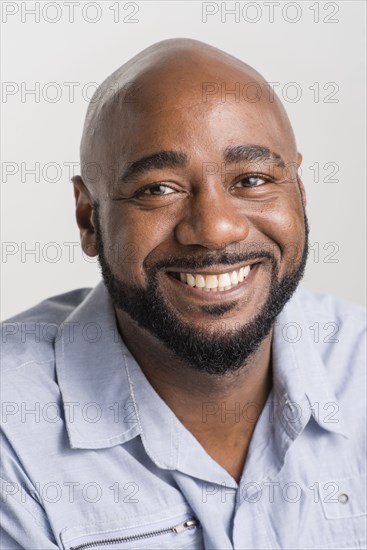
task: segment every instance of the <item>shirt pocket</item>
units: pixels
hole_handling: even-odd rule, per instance
[[[319,487],[320,498],[323,512],[326,522],[324,534],[330,539],[320,546],[320,548],[346,549],[353,548],[353,549],[366,548],[367,537],[366,530],[367,501],[366,499],[367,475],[358,475],[354,476],[327,480],[320,482]]]
[[[344,519],[361,516],[365,516],[367,512],[366,496],[367,476],[359,476],[326,481],[320,483],[320,496],[325,516],[328,519]]]
[[[126,526],[126,521],[122,519],[105,522],[99,522],[91,523],[85,526],[72,527],[63,529],[60,535],[64,550],[125,550],[130,549],[134,550],[143,549],[192,549],[199,550],[204,548],[203,544],[201,524],[190,512],[185,514],[156,521],[142,522],[135,521],[131,526]]]

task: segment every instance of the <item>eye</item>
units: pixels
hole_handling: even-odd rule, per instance
[[[269,181],[263,177],[258,175],[251,175],[243,178],[234,186],[237,187],[245,187],[249,188],[258,187],[265,184]]]
[[[135,194],[135,196],[164,196],[175,192],[175,190],[168,186],[163,184],[155,184],[143,189],[142,189]]]

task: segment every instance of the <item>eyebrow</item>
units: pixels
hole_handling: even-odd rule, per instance
[[[189,161],[189,157],[184,153],[180,151],[168,150],[164,150],[141,158],[129,164],[118,181],[123,182],[129,180],[138,175],[148,171],[169,168],[182,168],[186,167]],[[272,151],[267,147],[251,144],[247,145],[239,144],[241,145],[229,146],[224,150],[223,158],[225,163],[234,163],[242,161],[252,162],[270,160],[280,167],[285,167],[285,163],[280,155]]]
[[[151,155],[143,157],[131,163],[125,170],[120,179],[121,182],[128,180],[139,174],[155,169],[174,168],[184,168],[188,163],[188,157],[186,154],[179,151],[160,151]]]
[[[230,146],[225,149],[224,154],[224,159],[226,163],[233,163],[243,161],[252,162],[269,160],[273,162],[280,167],[284,169],[285,165],[284,161],[280,155],[272,151],[267,147],[256,145],[249,144],[251,145],[240,145]]]

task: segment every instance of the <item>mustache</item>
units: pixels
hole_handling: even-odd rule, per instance
[[[274,268],[277,264],[277,259],[272,253],[267,250],[260,251],[260,250],[247,253],[226,253],[193,257],[188,257],[188,256],[181,258],[170,256],[155,262],[153,266],[144,266],[147,271],[152,271],[156,272],[162,269],[176,268],[177,269],[204,269],[213,265],[220,266],[236,265],[254,260],[269,259],[272,263]]]

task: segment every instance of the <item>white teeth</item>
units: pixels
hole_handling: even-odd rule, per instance
[[[194,287],[195,285],[195,278],[192,274],[188,273],[187,274],[187,282],[189,285],[190,286]]]
[[[237,272],[235,271],[233,271],[230,276],[231,282],[231,283],[233,286],[238,284],[238,279]]]
[[[179,276],[181,282],[186,283],[190,286],[200,288],[205,291],[211,291],[213,292],[229,290],[241,282],[247,277],[251,270],[250,265],[245,267],[242,267],[238,270],[233,271],[216,275],[204,275],[200,274],[194,275],[190,273],[180,273]]]
[[[243,269],[244,277],[244,278],[247,277],[250,272],[251,269],[250,266],[246,266],[245,268],[241,268]]]
[[[205,279],[205,287],[209,289],[216,288],[219,286],[218,283],[218,279],[216,275],[207,275]]]
[[[218,278],[219,287],[225,287],[231,285],[231,279],[229,274],[227,273],[223,273],[225,274],[220,274]]]
[[[205,278],[201,275],[200,274],[195,276],[195,286],[199,288],[204,288],[205,286]]]

